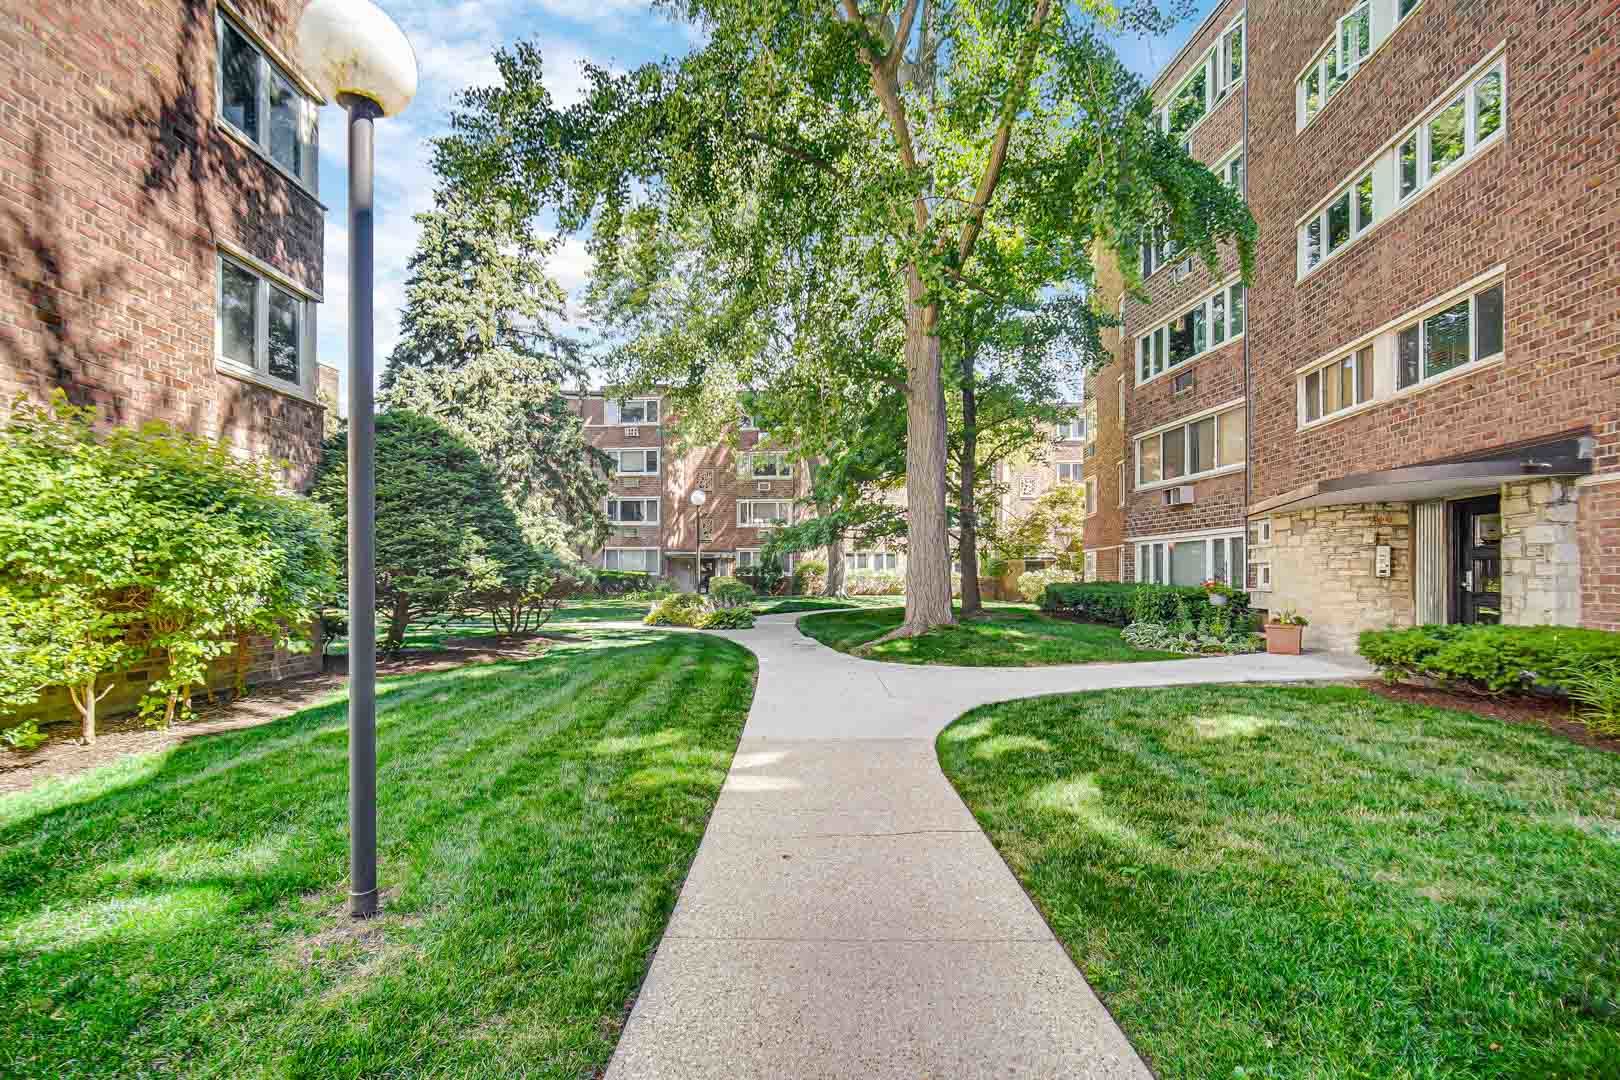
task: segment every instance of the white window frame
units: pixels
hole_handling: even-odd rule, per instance
[[[1128,491],[1128,473],[1126,460],[1122,458],[1117,461],[1118,485],[1118,508],[1124,508],[1126,504]]]
[[[1085,512],[1087,517],[1095,516],[1099,508],[1097,485],[1097,478],[1093,476],[1084,479]]]
[[[1443,304],[1430,307],[1420,316],[1407,320],[1395,331],[1395,374],[1394,385],[1398,394],[1411,392],[1501,359],[1506,352],[1506,293],[1504,280],[1495,280],[1466,293],[1468,312],[1467,340],[1469,358],[1463,363],[1433,375],[1428,372],[1429,350],[1427,323],[1430,318],[1463,302],[1463,297],[1454,297]],[[1478,352],[1478,297],[1496,289],[1503,291],[1502,312],[1502,349],[1482,357]],[[1400,339],[1408,330],[1417,330],[1419,337],[1419,376],[1416,381],[1403,386],[1400,382]]]
[[[1299,421],[1301,429],[1336,419],[1377,399],[1376,350],[1373,344],[1367,343],[1309,369],[1297,377]],[[1359,393],[1365,385],[1366,397],[1340,405],[1331,411],[1327,410],[1327,370],[1342,363],[1348,364],[1353,372],[1352,384]],[[1311,395],[1310,382],[1312,375],[1317,377],[1315,390],[1317,413],[1315,417],[1310,416]],[[1364,363],[1368,374],[1365,383],[1362,378]]]
[[[623,570],[623,567],[612,567],[608,565],[610,553],[621,555],[625,552],[632,552],[651,553],[653,569],[625,571],[647,573],[655,577],[661,574],[661,550],[656,547],[635,547],[615,546],[602,549],[602,569]]]
[[[1241,192],[1243,188],[1243,184],[1233,184],[1233,179],[1231,173],[1233,164],[1244,161],[1244,150],[1243,143],[1239,142],[1220,157],[1211,170],[1230,186]]]
[[[1055,465],[1057,484],[1074,484],[1084,482],[1082,462],[1057,462]]]
[[[1083,577],[1086,582],[1095,582],[1097,578],[1097,558],[1098,552],[1094,550],[1088,550],[1083,553]]]
[[[1088,426],[1085,414],[1077,412],[1075,416],[1069,420],[1061,422],[1057,425],[1057,441],[1064,442],[1080,442],[1087,441]]]
[[[318,197],[319,163],[319,103],[306,91],[301,80],[293,76],[280,61],[271,57],[262,40],[233,15],[227,15],[222,8],[216,8],[215,75],[215,112],[217,123],[237,141],[250,148],[279,172],[312,195]],[[257,56],[256,107],[260,129],[257,135],[244,130],[227,118],[224,106],[224,77],[223,50],[227,25],[236,33]],[[299,101],[298,125],[300,130],[301,158],[299,170],[295,171],[272,155],[270,137],[271,78],[280,79]]]
[[[788,451],[748,451],[743,454],[745,474],[751,479],[791,479],[793,475],[793,464]],[[769,459],[775,463],[775,471],[761,474],[758,470],[761,459]]]
[[[638,477],[659,475],[661,467],[661,449],[656,447],[613,447],[604,448],[604,452],[613,456],[614,462],[614,476],[633,476]],[[623,467],[623,459],[622,454],[627,452],[634,452],[653,455],[654,465],[650,470],[636,471],[626,471]]]
[[[1247,548],[1244,530],[1223,529],[1187,534],[1177,534],[1140,538],[1133,541],[1135,556],[1135,580],[1139,583],[1169,583],[1172,547],[1188,543],[1201,543],[1204,548],[1204,564],[1200,582],[1214,578],[1216,544],[1224,546],[1226,571],[1222,581],[1237,588],[1247,588]],[[1154,547],[1162,548],[1161,573],[1156,573],[1153,561]],[[1241,550],[1234,550],[1234,542]]]
[[[1423,110],[1418,121],[1403,126],[1397,135],[1333,187],[1333,193],[1296,222],[1296,278],[1300,281],[1317,272],[1372,231],[1417,202],[1424,194],[1460,171],[1504,137],[1509,121],[1509,96],[1505,58],[1505,43],[1500,43],[1479,62]],[[1465,147],[1463,155],[1432,177],[1428,176],[1430,164],[1430,123],[1461,97],[1465,103]],[[1497,129],[1485,138],[1478,138],[1478,88],[1494,73],[1501,79],[1500,119]],[[1333,205],[1348,194],[1352,227],[1347,241],[1329,251],[1329,213]],[[1409,193],[1401,195],[1401,152],[1408,142],[1415,142],[1417,186]],[[1359,196],[1360,185],[1370,178],[1372,191],[1371,215],[1364,215]],[[1321,240],[1317,262],[1309,262],[1309,239],[1311,227],[1317,228]]]
[[[216,250],[215,326],[215,356],[217,369],[273,389],[313,399],[316,374],[315,323],[316,301],[312,295],[281,275],[273,273],[266,265],[237,253]],[[255,278],[255,319],[254,362],[250,365],[227,356],[224,351],[224,307],[223,298],[224,272],[227,264]],[[289,297],[299,305],[299,328],[298,379],[293,382],[269,372],[269,301],[271,288]]]
[[[1182,77],[1156,110],[1156,118],[1160,131],[1168,135],[1171,131],[1171,112],[1182,91],[1202,69],[1205,79],[1203,113],[1180,135],[1190,145],[1191,136],[1231,92],[1242,85],[1248,69],[1246,51],[1248,36],[1244,30],[1245,22],[1244,15],[1240,13],[1225,26],[1220,34],[1195,64],[1190,65]],[[1231,45],[1234,35],[1241,35],[1239,52],[1241,73],[1234,79],[1230,71]]]
[[[639,397],[620,399],[604,399],[604,426],[633,427],[659,427],[661,419],[660,399],[656,397]],[[651,414],[651,419],[635,420],[623,420],[623,410],[626,405],[642,405],[644,416]]]
[[[737,504],[737,527],[764,529],[776,528],[779,523],[792,524],[792,501],[787,499],[738,499]],[[752,507],[761,504],[769,504],[786,508],[786,512],[780,518],[762,522],[750,519],[749,511]]]
[[[1150,430],[1134,438],[1133,443],[1136,462],[1136,491],[1145,491],[1177,486],[1239,470],[1245,467],[1247,458],[1247,419],[1245,402],[1241,398]],[[1164,438],[1179,432],[1183,443],[1183,463],[1189,462],[1191,455],[1191,427],[1202,421],[1214,417],[1214,444],[1217,463],[1214,467],[1168,479],[1164,478]],[[1222,417],[1242,413],[1245,421],[1244,459],[1234,462],[1220,463],[1221,431]],[[1160,442],[1159,462],[1160,480],[1148,481],[1143,477],[1142,446],[1153,439]]]
[[[1248,589],[1252,592],[1268,592],[1272,590],[1272,565],[1270,561],[1250,562],[1249,567],[1254,570],[1255,584]]]
[[[1215,351],[1242,339],[1247,327],[1247,292],[1239,278],[1232,278],[1204,296],[1198,301],[1183,308],[1174,316],[1155,325],[1135,338],[1133,377],[1137,386],[1144,385],[1180,369]],[[1173,364],[1169,355],[1170,328],[1189,313],[1199,309],[1203,311],[1205,334],[1204,348]],[[1240,302],[1244,310],[1243,329],[1234,333],[1231,329],[1233,310]],[[1222,339],[1214,341],[1215,321],[1215,299],[1221,298]],[[1144,378],[1142,372],[1150,352],[1156,350],[1158,356],[1150,363],[1151,373]]]
[[[1248,526],[1248,545],[1250,549],[1270,545],[1272,537],[1272,523],[1270,518],[1250,519]]]
[[[608,521],[618,526],[631,528],[657,525],[661,523],[661,498],[657,496],[642,496],[610,495],[605,501],[605,512]],[[652,505],[652,515],[639,521],[626,521],[619,517],[614,517],[615,505],[633,502]]]
[[[845,564],[846,573],[899,573],[899,556],[897,552],[873,550],[846,553]]]

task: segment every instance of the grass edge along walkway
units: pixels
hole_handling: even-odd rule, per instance
[[[1245,1077],[1620,1077],[1620,759],[1548,733],[1463,713],[1390,701],[1357,688],[1325,686],[1192,687],[1052,696],[985,706],[959,717],[936,741],[942,768],[1113,1015],[1163,1080]]]
[[[346,742],[343,700],[260,727],[202,739],[0,800],[0,1067],[5,1077],[126,1076],[180,1068],[189,1076],[297,1075],[331,1077],[403,1075],[578,1077],[605,1066],[692,861],[737,744],[752,696],[755,660],[745,649],[712,636],[602,631],[531,661],[475,665],[388,680],[380,701],[379,803],[384,916],[362,924],[346,918]]]
[[[1134,648],[1122,639],[1119,628],[1056,618],[1027,607],[987,606],[984,615],[928,631],[916,637],[877,642],[904,620],[903,606],[809,615],[797,623],[801,632],[827,646],[864,659],[911,664],[940,664],[975,667],[1012,667],[1183,659],[1182,654]]]

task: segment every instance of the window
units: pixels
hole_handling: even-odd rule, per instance
[[[792,522],[791,503],[785,500],[738,500],[738,526],[765,528],[778,524]]]
[[[1126,462],[1122,458],[1117,464],[1118,506],[1122,508],[1126,505],[1127,483]]]
[[[1503,352],[1503,285],[1499,282],[1401,329],[1397,336],[1397,386],[1404,389],[1463,366],[1495,357]]]
[[[1174,139],[1182,139],[1206,114],[1209,107],[1209,73],[1207,60],[1196,68],[1183,82],[1171,101],[1169,135]]]
[[[658,574],[660,569],[659,550],[652,548],[608,548],[603,551],[603,568],[609,570],[631,571]]]
[[[1083,558],[1084,581],[1093,582],[1097,580],[1097,551],[1084,551]]]
[[[1217,88],[1218,96],[1222,96],[1243,78],[1245,63],[1244,34],[1244,23],[1240,20],[1222,34],[1219,53],[1217,59]]]
[[[1244,407],[1239,406],[1143,437],[1136,441],[1138,488],[1162,482],[1185,480],[1243,463],[1246,439],[1246,416]]]
[[[1093,515],[1098,511],[1097,488],[1097,482],[1095,477],[1084,480],[1085,510],[1087,516]]]
[[[894,572],[898,570],[898,554],[891,552],[855,552],[845,555],[845,567],[847,572]]]
[[[1058,483],[1079,483],[1083,481],[1082,470],[1082,462],[1059,462],[1056,467]]]
[[[1405,201],[1431,181],[1472,156],[1500,133],[1505,121],[1504,60],[1498,57],[1493,64],[1403,137],[1398,145],[1399,175],[1399,198]]]
[[[612,449],[605,451],[615,462],[614,474],[622,476],[635,476],[656,475],[659,470],[659,451],[654,449],[626,448],[624,449]]]
[[[1243,587],[1245,579],[1244,535],[1240,532],[1210,537],[1140,542],[1136,544],[1136,581],[1180,585],[1198,585],[1207,580],[1217,580],[1236,587]]]
[[[1189,132],[1243,79],[1246,59],[1244,24],[1241,17],[1229,26],[1189,72],[1156,117],[1159,130],[1177,141],[1184,141]]]
[[[655,399],[642,399],[610,400],[605,403],[605,424],[610,425],[628,426],[653,425],[659,424],[659,402]]]
[[[1302,275],[1311,271],[1329,256],[1336,254],[1371,225],[1374,217],[1373,176],[1369,173],[1342,189],[1316,214],[1299,228],[1300,271]]]
[[[1118,421],[1123,429],[1126,418],[1126,409],[1125,405],[1126,399],[1125,381],[1121,375],[1117,383],[1117,411]]]
[[[1370,7],[1368,0],[1363,1],[1339,21],[1338,30],[1339,55],[1345,68],[1352,71],[1362,63],[1371,52],[1371,30]]]
[[[1087,422],[1084,414],[1077,414],[1073,418],[1058,425],[1057,432],[1058,441],[1084,441],[1087,436]]]
[[[1248,530],[1248,542],[1250,547],[1268,545],[1271,541],[1271,522],[1269,518],[1265,518],[1250,522]]]
[[[1178,258],[1181,250],[1179,244],[1172,239],[1167,227],[1161,226],[1147,232],[1142,241],[1142,276],[1146,278]]]
[[[611,498],[607,500],[607,517],[610,522],[628,525],[658,524],[660,515],[660,500],[656,498]]]
[[[1303,413],[1305,422],[1309,423],[1371,400],[1373,393],[1373,347],[1369,345],[1305,375],[1303,379]]]
[[[1248,568],[1248,588],[1255,591],[1269,591],[1272,587],[1272,568],[1269,562],[1251,563]]]
[[[1235,190],[1242,192],[1244,184],[1244,157],[1241,151],[1225,161],[1218,169],[1218,173],[1227,184]]]
[[[306,360],[310,330],[311,301],[280,286],[244,264],[222,254],[218,256],[217,356],[226,365],[262,374],[292,386],[303,387],[310,367]]]
[[[1143,383],[1200,355],[1213,346],[1231,341],[1243,332],[1243,285],[1236,282],[1204,298],[1200,304],[1137,339],[1138,383]]]
[[[216,15],[216,27],[219,75],[218,108],[221,117],[227,124],[305,186],[313,190],[317,182],[318,133],[317,104],[298,90],[289,76],[251,41],[250,37],[223,15]]]
[[[790,478],[792,474],[792,464],[788,454],[780,451],[756,452],[743,455],[743,470],[745,476],[761,479],[774,478]]]

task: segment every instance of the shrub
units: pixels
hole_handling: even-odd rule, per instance
[[[1603,735],[1620,736],[1620,662],[1611,661],[1584,667],[1572,667],[1561,673],[1560,682],[1571,699],[1581,706],[1581,717],[1588,727]]]
[[[1153,622],[1132,622],[1121,631],[1122,638],[1135,648],[1195,654],[1237,654],[1261,651],[1265,648],[1264,637],[1244,629],[1220,632],[1218,625],[1212,628],[1187,632],[1180,628]]]
[[[828,565],[824,560],[810,559],[802,559],[796,565],[793,572],[793,592],[798,595],[807,595],[818,594],[824,589],[828,572]]]
[[[705,614],[697,625],[704,629],[752,629],[755,625],[755,619],[751,609],[747,607],[734,607],[712,611]]]
[[[1554,626],[1432,625],[1409,628],[1362,632],[1359,639],[1359,653],[1390,682],[1405,677],[1426,677],[1450,686],[1470,689],[1494,695],[1523,691],[1535,685],[1560,687],[1580,673],[1620,663],[1620,634],[1599,630]]]
[[[108,692],[101,681],[152,659],[162,662],[141,700],[141,713],[168,721],[188,707],[191,688],[205,681],[210,662],[235,650],[243,672],[250,638],[269,635],[288,648],[307,647],[302,634],[334,586],[334,547],[331,520],[315,503],[280,491],[278,463],[239,459],[227,444],[199,438],[154,422],[137,429],[98,430],[96,410],[73,407],[59,391],[47,407],[16,401],[0,432],[0,658],[0,707],[20,707],[51,686],[66,686],[80,714],[86,741],[94,741],[96,704]]]
[[[904,595],[904,579],[897,573],[875,573],[869,572],[849,575],[845,579],[846,592],[850,595],[870,596],[889,595]]]
[[[668,625],[697,628],[709,611],[702,596],[695,593],[676,593],[658,602],[643,620],[647,626]]]
[[[756,566],[736,570],[736,578],[749,586],[761,595],[775,595],[783,586],[787,580],[779,557],[767,551],[761,556]]]
[[[0,741],[12,749],[20,751],[30,751],[46,741],[47,736],[39,732],[37,721],[31,719],[0,731]]]
[[[1055,583],[1079,581],[1080,576],[1072,570],[1055,566],[1048,569],[1023,573],[1017,578],[1016,585],[1018,592],[1026,602],[1035,603],[1044,595],[1047,585]]]
[[[601,569],[595,571],[592,581],[593,592],[602,596],[614,596],[646,593],[654,590],[662,580],[642,571],[626,571]]]
[[[733,577],[721,576],[710,580],[709,599],[717,609],[726,610],[747,606],[754,600],[755,594],[752,588]]]
[[[1123,626],[1136,622],[1176,626],[1189,621],[1195,628],[1224,622],[1230,630],[1248,631],[1253,621],[1247,593],[1239,589],[1222,588],[1215,591],[1227,598],[1226,606],[1218,608],[1210,602],[1211,592],[1200,587],[1108,582],[1056,582],[1048,585],[1041,597],[1041,606],[1045,610],[1094,622]]]

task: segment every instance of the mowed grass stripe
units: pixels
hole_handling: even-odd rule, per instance
[[[753,660],[743,649],[710,636],[609,633],[525,663],[486,665],[406,679],[389,697],[380,722],[383,919],[358,928],[341,916],[346,855],[342,705],[326,706],[264,728],[197,741],[123,773],[114,786],[61,791],[53,809],[13,826],[6,856],[16,891],[0,919],[0,1023],[12,1036],[0,1050],[0,1075],[119,1076],[156,1070],[192,1076],[315,1075],[580,1076],[603,1065],[673,903],[736,744],[751,696]],[[234,751],[248,757],[239,772],[228,765]],[[35,825],[53,840],[30,845]]]

